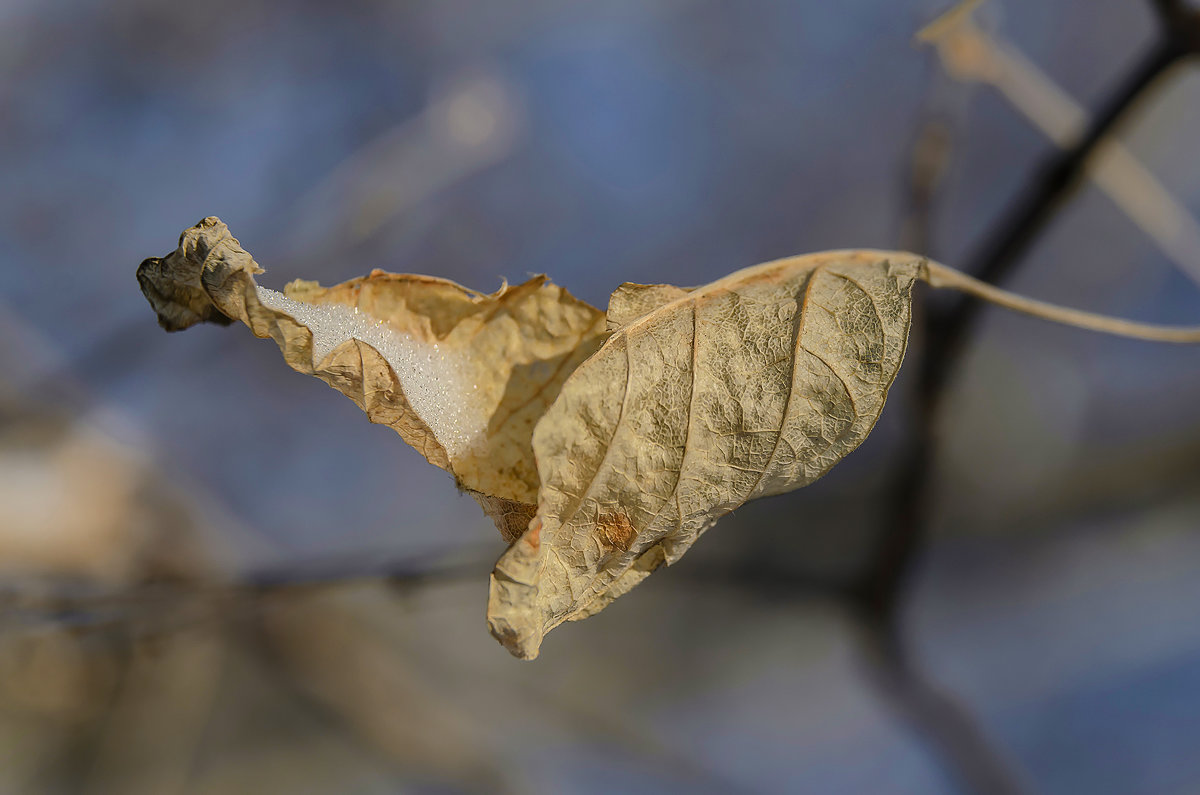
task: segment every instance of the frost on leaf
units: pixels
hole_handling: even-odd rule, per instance
[[[574,371],[535,430],[533,444],[541,482],[536,518],[498,562],[492,578],[488,616],[492,632],[516,657],[536,657],[543,635],[561,622],[588,617],[637,584],[659,565],[674,563],[709,525],[748,500],[796,489],[820,477],[864,440],[878,418],[905,351],[910,319],[911,291],[925,261],[909,253],[842,251],[796,257],[752,267],[692,291],[668,286],[624,285],[613,294],[607,321],[613,333],[603,347]]]
[[[603,341],[604,315],[542,277],[486,295],[435,277],[378,272],[327,288],[310,281],[292,281],[282,294],[256,285],[253,277],[262,270],[218,219],[210,217],[182,233],[178,249],[164,258],[149,258],[138,268],[138,281],[165,329],[175,331],[205,321],[226,324],[235,319],[245,323],[256,336],[273,338],[291,368],[320,378],[355,401],[372,422],[388,425],[433,464],[452,472],[460,485],[473,494],[509,541],[524,531],[534,513],[539,482],[530,441],[534,426],[557,395],[564,380]]]

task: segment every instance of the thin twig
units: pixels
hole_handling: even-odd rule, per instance
[[[1200,343],[1200,326],[1168,326],[1141,323],[1073,309],[1025,297],[999,288],[963,273],[931,261],[926,261],[922,267],[922,278],[933,287],[951,289],[1013,311],[1064,325],[1127,338],[1170,343]]]
[[[294,591],[308,591],[376,582],[403,592],[438,583],[447,583],[476,578],[491,568],[492,558],[486,556],[452,563],[433,563],[426,558],[366,563],[359,559],[325,562],[318,566],[291,566],[258,570],[227,580],[185,580],[139,584],[115,590],[51,588],[47,593],[32,596],[24,589],[0,595],[0,629],[28,630],[50,625],[78,629],[97,628],[165,615],[164,630],[181,629],[187,622],[178,620],[184,608],[199,609],[202,616],[222,617],[231,607]]]

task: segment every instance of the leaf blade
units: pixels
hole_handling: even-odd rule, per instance
[[[602,348],[574,372],[535,430],[533,442],[541,479],[537,519],[496,565],[489,604],[492,631],[517,657],[535,657],[543,635],[557,624],[593,614],[641,580],[658,565],[676,561],[715,520],[749,499],[790,490],[812,482],[858,445],[873,427],[902,359],[907,339],[912,287],[922,261],[913,255],[856,250],[810,255],[759,265],[689,292],[623,290],[623,299],[635,294],[675,296],[619,326]]]

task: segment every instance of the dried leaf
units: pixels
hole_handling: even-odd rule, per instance
[[[390,426],[432,463],[453,473],[460,485],[472,493],[509,541],[525,530],[533,513],[539,483],[531,445],[532,430],[572,370],[598,347],[604,336],[604,314],[541,277],[485,295],[436,277],[390,274],[381,271],[328,288],[304,280],[291,283],[282,295],[256,286],[253,276],[262,270],[219,220],[210,216],[182,234],[178,249],[167,257],[147,259],[138,269],[138,281],[165,329],[180,330],[202,321],[224,323],[240,319],[258,336],[274,338],[290,367],[317,376],[355,401],[372,421]]]
[[[613,293],[606,318],[541,277],[485,296],[439,278],[379,273],[326,289],[312,282],[293,282],[284,296],[256,287],[252,275],[262,271],[218,220],[210,217],[184,233],[176,253],[143,262],[137,277],[165,328],[177,330],[201,321],[243,320],[259,337],[273,337],[294,369],[316,375],[355,400],[373,421],[390,425],[432,462],[456,474],[511,543],[492,574],[488,613],[490,630],[516,657],[533,658],[550,628],[595,614],[663,564],[676,562],[706,528],[747,500],[788,491],[812,483],[863,441],[878,418],[908,343],[912,286],[919,279],[1040,318],[1105,333],[1156,341],[1200,342],[1200,328],[1151,326],[1077,311],[1017,296],[913,254],[864,250],[835,251],[790,258],[745,269],[701,288],[624,284]]]
[[[496,637],[517,657],[534,658],[544,634],[559,623],[590,616],[630,589],[662,563],[674,563],[709,525],[749,499],[790,491],[816,480],[864,440],[879,416],[904,354],[909,326],[912,287],[925,261],[911,254],[848,250],[792,258],[749,268],[695,290],[624,285],[614,294],[608,320],[618,328],[602,348],[574,371],[535,430],[533,444],[542,484],[537,515],[527,532],[499,560],[490,585],[489,624]]]
[[[493,573],[488,614],[492,632],[516,657],[534,658],[545,633],[564,621],[586,618],[635,586],[661,564],[676,562],[706,528],[748,500],[797,489],[818,479],[866,438],[879,416],[906,349],[914,280],[958,290],[1015,311],[1084,329],[1152,341],[1200,342],[1200,329],[1142,324],[1069,309],[1017,296],[914,254],[850,249],[795,257],[744,269],[704,287],[689,290],[665,285],[623,285],[613,294],[608,315],[611,338],[573,373],[535,430],[533,444],[541,481],[537,514],[525,534],[502,556]]]

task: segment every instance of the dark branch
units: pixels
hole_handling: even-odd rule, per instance
[[[421,559],[387,560],[368,564],[359,559],[326,562],[313,566],[293,566],[255,570],[229,580],[188,579],[140,583],[113,590],[48,583],[35,595],[27,586],[0,593],[0,630],[34,628],[47,625],[76,628],[98,628],[132,622],[143,622],[169,631],[183,613],[219,617],[226,611],[267,597],[375,582],[402,592],[434,584],[477,578],[492,567],[493,555],[449,563]]]
[[[1200,53],[1200,10],[1192,6],[1185,0],[1151,0],[1161,24],[1164,37],[1172,42],[1185,54],[1193,54]]]
[[[1168,39],[1151,50],[1129,74],[1096,116],[1083,136],[1075,145],[1054,155],[1043,165],[1023,195],[972,259],[966,270],[985,282],[996,284],[1009,278],[1031,245],[1045,230],[1051,220],[1073,195],[1081,183],[1089,160],[1102,142],[1108,139],[1133,106],[1165,71],[1185,54]],[[939,399],[947,379],[956,369],[984,306],[982,302],[961,295],[943,316],[931,315],[920,391],[924,399]]]
[[[891,704],[930,745],[942,751],[941,757],[948,775],[964,793],[1019,793],[1026,790],[1007,762],[997,751],[964,705],[929,681],[899,649],[878,647],[878,635],[868,632],[866,638],[869,668],[868,674],[873,677],[879,690],[886,695]]]

